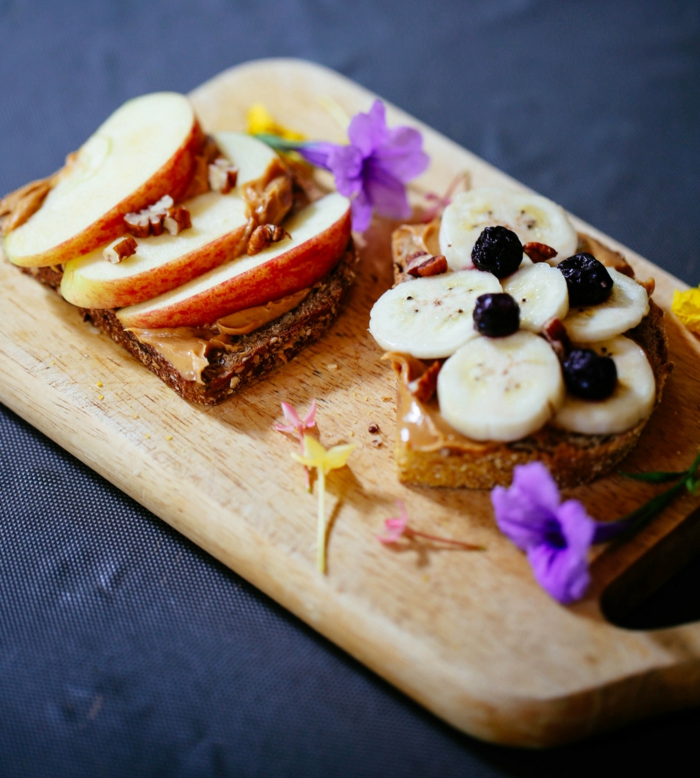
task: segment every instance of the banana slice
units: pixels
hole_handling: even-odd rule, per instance
[[[406,281],[389,290],[376,302],[371,311],[369,329],[378,344],[387,351],[399,351],[420,358],[440,358],[449,356],[471,339],[477,337],[473,322],[473,311],[477,297],[483,294],[502,292],[501,283],[491,273],[471,270]]]
[[[629,338],[619,336],[607,341],[585,345],[603,355],[611,356],[617,369],[618,381],[613,394],[604,400],[592,401],[581,399],[567,393],[564,404],[554,420],[554,425],[569,431],[593,435],[618,433],[627,430],[650,415],[654,406],[656,389],[654,374],[643,349]]]
[[[571,340],[576,343],[596,342],[607,340],[636,326],[649,311],[649,299],[646,289],[634,280],[611,268],[607,268],[614,282],[611,295],[606,302],[595,305],[570,308],[564,324]]]
[[[548,199],[538,195],[493,187],[485,187],[458,194],[444,212],[439,237],[440,249],[447,259],[449,266],[455,270],[473,267],[471,253],[475,242],[486,226],[501,225],[515,231],[523,244],[534,241],[544,243],[557,250],[558,254],[550,263],[556,263],[574,254],[578,243],[577,233],[563,209]]]
[[[539,429],[552,417],[563,402],[565,390],[559,361],[545,340],[529,332],[522,330],[512,335],[502,338],[478,337],[465,345],[445,362],[438,376],[437,392],[441,415],[454,429],[475,440],[508,442],[518,440]]]
[[[561,272],[545,263],[522,264],[514,274],[501,280],[503,291],[511,295],[520,306],[520,328],[539,333],[547,321],[555,317],[563,320],[569,309],[568,294],[566,280]]]

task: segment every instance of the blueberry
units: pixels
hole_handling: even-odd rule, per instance
[[[517,303],[511,295],[504,293],[490,293],[479,296],[476,301],[473,316],[475,329],[481,334],[491,337],[504,337],[516,332],[519,328],[520,311]]]
[[[589,400],[601,400],[610,396],[613,392],[617,382],[617,372],[615,364],[612,358],[608,356],[601,356],[591,349],[574,348],[570,351],[563,365],[564,379],[568,390],[576,396]]]
[[[473,262],[477,269],[490,272],[500,279],[512,274],[517,270],[521,263],[523,256],[523,247],[516,233],[502,226],[490,226],[483,230],[474,245],[471,256]]]
[[[613,280],[605,266],[589,253],[582,252],[564,260],[556,266],[563,274],[567,284],[570,306],[584,305],[594,305],[605,301],[611,296],[613,285]]]

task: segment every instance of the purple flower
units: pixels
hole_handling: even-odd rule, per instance
[[[596,523],[587,514],[581,503],[572,499],[562,503],[556,483],[544,465],[538,461],[515,467],[512,485],[509,489],[498,487],[493,489],[491,496],[498,526],[519,548],[526,552],[536,580],[553,598],[565,604],[581,598],[587,589],[590,580],[587,557],[595,533]]]
[[[374,208],[382,216],[399,219],[408,218],[411,214],[404,185],[423,172],[429,164],[429,158],[422,148],[422,135],[418,130],[403,126],[387,128],[384,104],[377,99],[367,113],[359,113],[351,120],[348,131],[350,145],[341,145],[325,142],[312,142],[299,147],[299,151],[306,160],[333,173],[338,191],[352,200],[353,229],[362,232],[369,226]]]

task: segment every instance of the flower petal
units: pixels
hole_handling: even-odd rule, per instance
[[[529,496],[513,486],[508,489],[497,487],[491,491],[491,498],[497,524],[500,530],[521,550],[525,550],[544,541],[551,529],[555,514],[532,501]]]
[[[323,467],[327,452],[323,446],[323,445],[310,435],[306,434],[304,437],[304,456],[315,463],[311,466],[318,467]]]
[[[351,204],[352,220],[352,230],[359,232],[363,232],[370,226],[373,210],[372,204],[364,191],[360,191],[352,200]]]
[[[356,444],[336,445],[327,451],[324,462],[324,468],[325,472],[341,468],[345,466],[348,459],[356,447]]]
[[[531,547],[527,554],[535,578],[541,587],[555,599],[563,604],[567,604],[579,599],[583,596],[590,582],[587,559],[569,548],[559,549],[545,543]]]
[[[339,193],[349,197],[361,191],[362,184],[363,159],[360,151],[352,146],[336,146],[329,151],[327,162],[327,167],[334,174],[336,186]]]
[[[389,130],[387,141],[377,148],[372,155],[388,173],[404,184],[421,174],[429,165],[429,158],[422,148],[423,138],[419,131],[409,127],[401,126]]]
[[[312,401],[310,408],[303,420],[303,426],[306,428],[311,428],[315,426],[315,416],[317,409],[317,405],[315,397]]]
[[[386,125],[385,106],[380,100],[375,100],[368,113],[359,113],[352,118],[348,130],[348,137],[352,145],[360,151],[363,157],[368,157],[378,146],[386,141],[389,133]]]
[[[397,219],[404,219],[411,216],[411,208],[408,201],[404,185],[379,165],[371,158],[365,163],[364,178],[364,189],[371,204],[381,216]]]
[[[550,595],[560,602],[566,604],[579,599],[583,596],[590,582],[590,576],[588,570],[588,553],[595,531],[595,523],[587,514],[584,507],[578,501],[570,500],[560,506],[557,515],[560,533],[560,542],[554,543],[546,541],[528,548],[528,556],[536,580]]]
[[[287,403],[283,401],[281,405],[284,417],[289,423],[292,427],[297,428],[301,426],[301,421],[294,407]]]
[[[325,142],[314,142],[301,145],[297,150],[299,154],[311,164],[325,169],[330,170],[328,161],[330,156],[333,151],[339,148],[344,148],[336,144]]]
[[[511,489],[516,489],[527,499],[552,513],[556,512],[561,500],[558,488],[553,478],[543,463],[537,461],[515,467],[512,485]]]

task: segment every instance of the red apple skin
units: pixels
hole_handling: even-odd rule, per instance
[[[181,256],[156,270],[151,270],[123,279],[116,279],[93,284],[88,293],[82,292],[80,300],[80,308],[109,309],[133,305],[153,298],[182,285],[237,256],[244,252],[247,240],[248,226],[244,224],[238,229],[230,232],[198,249]],[[64,275],[61,286],[61,294],[71,303],[71,289],[74,277],[69,265]]]
[[[123,218],[126,213],[139,211],[155,202],[165,195],[170,194],[176,200],[184,194],[194,173],[195,159],[201,148],[205,136],[196,118],[190,132],[178,150],[149,180],[83,231],[46,252],[29,256],[22,256],[17,264],[26,267],[36,267],[62,264],[72,259],[89,253],[101,246],[106,245],[125,233]]]
[[[313,285],[326,275],[336,265],[348,243],[351,233],[351,213],[349,209],[342,217],[327,229],[287,252],[199,294],[171,306],[135,314],[125,308],[117,314],[124,328],[167,328],[185,326],[204,326],[212,323],[226,315],[275,300]]]

